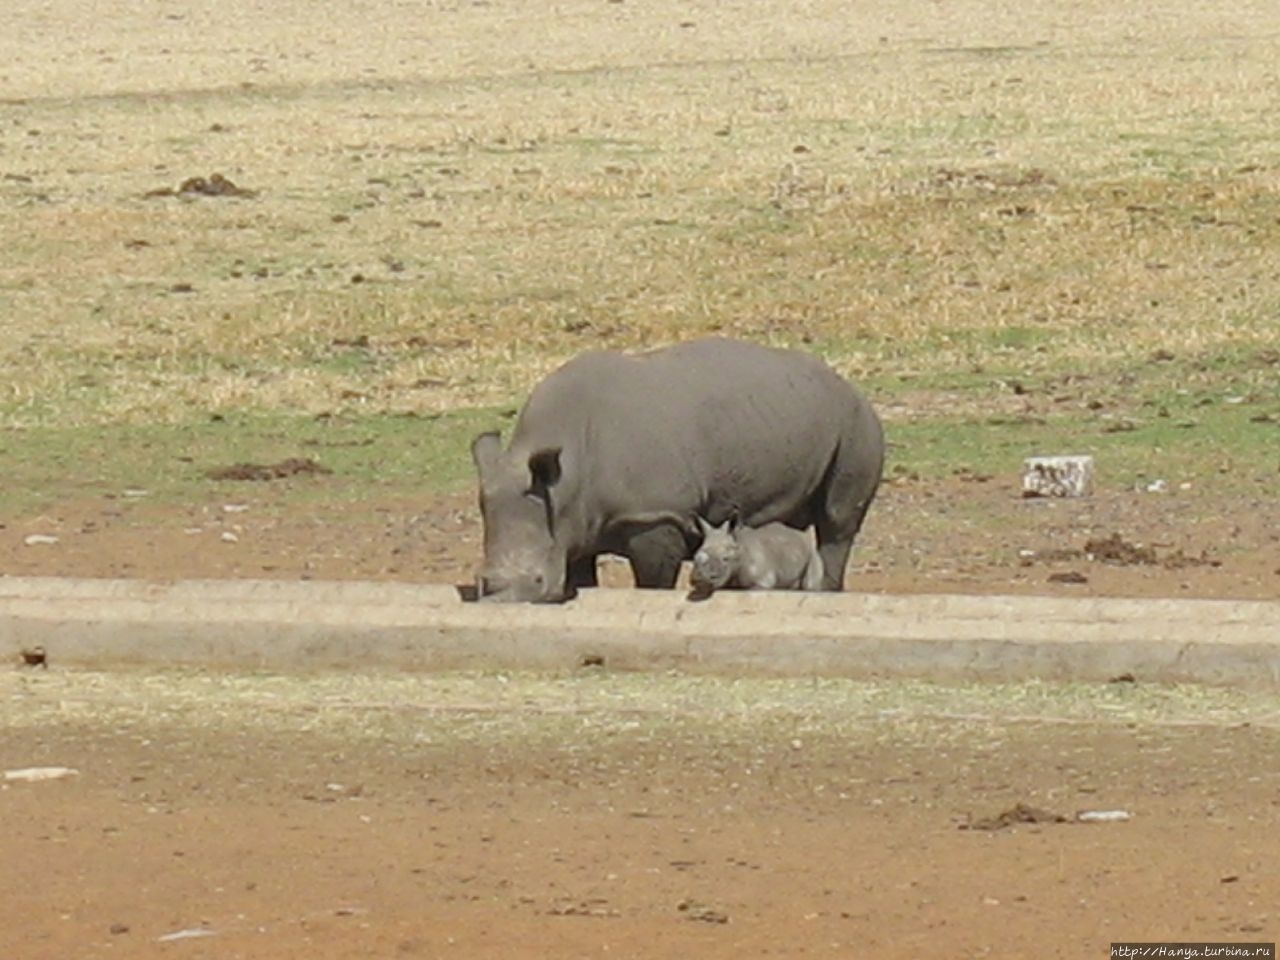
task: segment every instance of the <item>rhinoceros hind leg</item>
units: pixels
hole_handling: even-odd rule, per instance
[[[818,552],[822,562],[821,591],[841,591],[843,587],[843,577],[853,541],[852,536],[824,542],[820,534]],[[806,585],[805,589],[812,589]]]
[[[823,564],[822,589],[826,591],[842,591],[845,572],[852,546],[862,526],[874,495],[874,486],[861,502],[850,504],[846,502],[838,504],[841,509],[819,511],[815,529],[818,552]]]
[[[641,588],[672,589],[679,575],[680,567],[688,552],[688,547],[682,533],[673,526],[661,526],[639,531],[628,539],[626,554],[630,561],[636,586]]]

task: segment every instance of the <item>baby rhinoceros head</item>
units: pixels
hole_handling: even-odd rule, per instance
[[[691,573],[691,585],[697,590],[707,592],[722,588],[728,584],[738,569],[741,551],[736,535],[738,524],[736,516],[715,527],[699,516],[697,522],[704,540],[694,556]]]

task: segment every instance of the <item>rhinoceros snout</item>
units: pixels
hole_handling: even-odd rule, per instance
[[[483,602],[545,602],[559,599],[550,596],[544,575],[538,574],[516,577],[505,576],[497,573],[485,572],[477,576],[477,598]]]

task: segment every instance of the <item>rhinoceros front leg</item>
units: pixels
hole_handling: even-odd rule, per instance
[[[571,562],[568,568],[568,585],[571,590],[582,588],[592,588],[598,586],[597,555],[590,555]]]
[[[689,550],[683,534],[673,526],[659,526],[636,532],[628,538],[626,553],[630,561],[636,586],[642,588],[671,589],[675,584],[682,564]]]

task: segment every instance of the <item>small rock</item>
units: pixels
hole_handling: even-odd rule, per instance
[[[163,935],[157,938],[157,942],[171,942],[189,939],[215,936],[217,931],[202,927],[196,928],[188,928]]]
[[[1080,455],[1027,458],[1024,462],[1022,497],[1086,497],[1092,493],[1094,474],[1094,461],[1092,456]]]
[[[1079,822],[1085,823],[1096,822],[1123,822],[1131,819],[1131,812],[1124,810],[1088,810],[1078,812],[1075,819]]]
[[[36,767],[7,770],[3,774],[5,781],[35,782],[65,778],[78,775],[79,771],[73,768],[57,766],[49,767]]]
[[[222,542],[231,543],[235,543],[239,542],[239,537],[233,532],[229,531],[225,531],[221,534],[220,538]]]
[[[24,544],[28,546],[43,545],[49,545],[58,543],[60,539],[56,536],[41,534],[31,534],[24,538]]]

